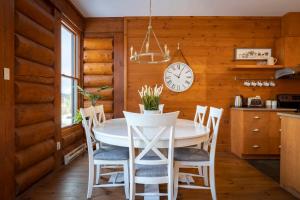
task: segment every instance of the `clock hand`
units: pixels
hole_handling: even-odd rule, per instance
[[[172,74],[178,78],[179,78],[181,77],[173,73]]]
[[[180,76],[177,78],[180,78],[181,74],[183,71],[185,67],[183,67],[178,76]]]

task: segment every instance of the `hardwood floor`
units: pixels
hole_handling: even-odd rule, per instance
[[[245,161],[239,159],[228,153],[218,153],[216,161],[216,183],[218,199],[259,200],[284,200],[295,199],[294,197],[280,188],[279,184],[263,174],[250,165]],[[47,177],[18,198],[18,200],[84,200],[85,198],[87,185],[87,171],[88,167],[87,162],[87,156],[85,155],[80,157],[68,166],[65,167],[56,173]],[[93,199],[98,200],[115,200],[124,199],[124,195],[123,188],[110,188],[108,189],[94,189],[93,194]],[[178,199],[184,200],[211,199],[210,192],[203,190],[190,190],[180,189],[180,194]],[[165,186],[160,189],[165,190]],[[142,189],[140,186],[138,189]]]

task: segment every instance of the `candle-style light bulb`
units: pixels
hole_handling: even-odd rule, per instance
[[[137,60],[137,56],[138,58],[137,53],[136,50],[134,54],[135,60]]]
[[[167,44],[166,45],[165,43],[164,48],[166,54],[168,49],[167,47]]]
[[[132,45],[130,49],[131,54],[131,58],[133,54],[133,47]]]
[[[147,42],[146,45],[146,53],[148,53],[149,49],[149,42]]]

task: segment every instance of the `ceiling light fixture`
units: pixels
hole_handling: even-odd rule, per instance
[[[139,52],[135,51],[134,50],[133,46],[131,46],[130,51],[131,55],[130,56],[130,61],[135,62],[133,63],[148,64],[156,64],[165,63],[169,61],[170,61],[171,57],[170,56],[170,51],[165,43],[164,48],[164,50],[161,46],[153,30],[152,25],[152,0],[150,0],[149,19],[149,23],[147,32]],[[152,45],[151,40],[152,36],[156,42]],[[155,47],[155,43],[156,43],[157,47]]]

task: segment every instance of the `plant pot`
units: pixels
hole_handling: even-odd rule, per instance
[[[144,110],[144,114],[160,114],[160,111],[158,110]]]

